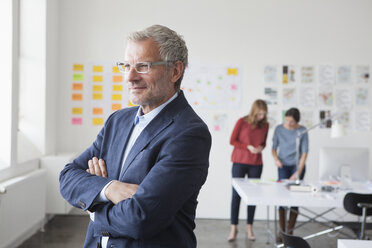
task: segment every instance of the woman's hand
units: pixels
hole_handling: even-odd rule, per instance
[[[248,145],[247,148],[252,154],[254,154],[258,153],[258,149],[251,145]]]

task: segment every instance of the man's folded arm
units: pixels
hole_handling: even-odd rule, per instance
[[[127,237],[137,239],[149,238],[154,236],[168,227],[175,219],[182,209],[186,211],[188,215],[194,217],[196,200],[193,200],[206,180],[209,163],[209,155],[211,143],[211,138],[206,126],[200,126],[197,128],[189,128],[180,133],[164,144],[159,153],[157,162],[139,186],[137,191],[132,198],[119,202],[117,205],[107,204],[96,212],[95,221],[95,231],[98,236],[102,232],[107,232],[113,237]]]

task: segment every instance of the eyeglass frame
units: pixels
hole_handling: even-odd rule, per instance
[[[175,61],[159,61],[151,62],[146,61],[142,62],[136,62],[134,66],[132,64],[124,62],[118,62],[116,63],[117,67],[121,73],[128,74],[131,70],[133,67],[137,73],[141,74],[145,74],[149,72],[150,72],[151,67],[155,65],[160,65],[169,63],[173,63]],[[148,71],[144,72],[142,72],[138,71],[136,65],[141,63],[143,64],[147,64],[148,66]],[[123,64],[128,64],[130,65],[130,69],[127,71],[123,71],[119,65],[125,65]]]

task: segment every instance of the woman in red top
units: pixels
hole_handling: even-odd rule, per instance
[[[260,178],[263,166],[261,151],[265,148],[269,125],[267,121],[267,106],[264,100],[256,100],[253,104],[249,115],[239,119],[237,122],[231,135],[230,144],[234,146],[232,157],[233,166],[232,167],[232,178],[244,178],[246,174],[250,178]],[[227,241],[234,241],[238,232],[237,228],[239,213],[240,197],[233,187],[232,193],[231,212],[231,231]],[[255,206],[247,206],[247,221],[246,234],[250,240],[255,240],[252,227],[255,209]]]

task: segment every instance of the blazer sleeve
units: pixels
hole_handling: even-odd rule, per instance
[[[76,207],[81,208],[84,210],[89,210],[94,211],[95,204],[93,204],[94,200],[103,188],[110,180],[110,179],[89,174],[86,170],[88,167],[88,161],[94,157],[100,157],[102,144],[107,122],[107,120],[105,126],[101,130],[93,144],[87,149],[71,163],[67,164],[61,172],[59,178],[61,195],[72,205]]]
[[[154,236],[165,229],[170,226],[185,205],[190,201],[194,202],[193,198],[199,191],[206,179],[208,171],[209,161],[208,163],[211,144],[211,138],[208,130],[205,125],[198,125],[198,127],[189,127],[181,132],[170,136],[171,138],[161,146],[157,160],[155,164],[143,180],[133,197],[120,202],[116,205],[111,204],[107,204],[95,212],[95,219],[94,223],[95,234],[98,235],[102,232],[109,232],[111,237],[124,237],[136,239],[145,239]]]

